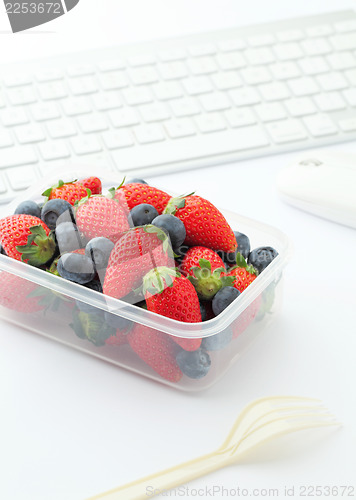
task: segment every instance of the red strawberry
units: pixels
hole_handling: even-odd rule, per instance
[[[89,240],[95,237],[103,236],[115,243],[122,235],[126,231],[130,228],[125,211],[122,206],[118,201],[98,195],[87,197],[79,202],[76,213],[76,220],[78,228],[84,235]]]
[[[9,309],[24,313],[30,313],[42,310],[46,307],[40,304],[41,296],[33,295],[36,290],[42,289],[37,284],[7,272],[0,272],[0,305]]]
[[[50,260],[54,254],[56,246],[55,242],[50,230],[42,220],[32,215],[19,214],[15,214],[6,217],[0,220],[0,241],[3,248],[7,255],[12,258],[17,260],[21,260],[37,267],[41,266]]]
[[[136,323],[134,327],[126,337],[132,349],[139,357],[162,377],[171,382],[177,382],[182,378],[182,373],[175,359],[175,345],[169,336],[164,333],[148,327]]]
[[[142,285],[143,276],[151,269],[156,266],[167,265],[174,259],[170,256],[170,249],[168,246],[168,239],[165,232],[151,225],[134,228],[124,234],[117,242],[111,253],[106,271],[103,289],[104,294],[120,299],[131,292],[136,288]]]
[[[237,338],[241,334],[246,330],[249,325],[253,322],[259,310],[261,302],[261,294],[241,313],[231,325],[233,333],[233,339]]]
[[[204,300],[211,300],[217,292],[224,286],[231,285],[234,278],[226,276],[225,267],[221,258],[212,250],[206,247],[198,246],[190,248],[183,259],[180,268],[184,274],[186,274],[189,280],[194,286],[199,297]]]
[[[185,243],[190,246],[196,246],[201,245],[216,250],[220,250],[226,252],[234,252],[237,247],[236,239],[234,234],[226,219],[218,209],[211,203],[207,200],[199,196],[193,195],[189,195],[185,197],[172,198],[165,209],[163,213],[170,213],[176,216],[184,223],[186,231],[186,236]]]
[[[150,204],[156,208],[159,214],[161,214],[171,198],[171,196],[161,190],[147,185],[136,183],[129,183],[131,184],[122,185],[115,191],[114,198],[122,202],[127,204],[129,210],[138,205],[144,203]]]
[[[108,345],[119,346],[128,343],[128,335],[126,331],[124,331],[117,329],[116,333],[104,341]]]
[[[68,182],[65,184],[63,180],[59,180],[57,184],[48,189],[41,194],[49,200],[58,198],[63,199],[67,201],[74,206],[75,202],[83,198],[88,196],[88,192],[86,188],[81,184],[76,181]]]
[[[242,293],[252,282],[256,279],[258,272],[253,266],[247,264],[247,263],[243,256],[239,253],[237,253],[236,258],[237,265],[230,269],[226,275],[234,278],[232,286],[234,287]]]
[[[174,269],[163,267],[158,267],[148,272],[144,278],[143,290],[148,310],[173,319],[184,322],[196,323],[202,321],[198,296],[193,286],[186,277],[183,276]],[[173,340],[184,349],[189,351],[193,351],[199,348],[201,344],[201,339],[193,339],[181,338],[172,336]]]
[[[97,177],[92,176],[78,181],[77,180],[76,184],[80,184],[84,186],[85,189],[90,189],[92,195],[98,194],[102,194],[102,185],[101,180]]]

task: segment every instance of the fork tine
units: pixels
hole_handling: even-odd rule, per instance
[[[280,417],[269,420],[246,434],[231,450],[232,455],[236,458],[245,452],[255,447],[276,437],[286,434],[309,428],[318,427],[343,425],[335,420],[335,416],[328,412],[322,413],[318,412],[318,413],[293,414],[280,416]]]
[[[219,449],[220,450],[226,449],[229,445],[230,442],[234,442],[242,436],[250,425],[252,420],[253,421],[262,417],[267,412],[272,409],[278,409],[278,404],[293,403],[309,402],[320,403],[322,402],[318,399],[295,396],[274,396],[270,397],[264,397],[254,400],[243,409],[236,420],[225,440]]]

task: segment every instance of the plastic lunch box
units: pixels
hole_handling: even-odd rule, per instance
[[[204,389],[215,383],[242,354],[255,338],[260,335],[279,309],[281,304],[283,279],[282,272],[289,258],[291,247],[289,240],[282,232],[270,226],[231,212],[221,210],[233,229],[249,235],[252,249],[261,246],[272,246],[280,253],[272,262],[234,302],[217,317],[201,323],[185,323],[158,315],[129,303],[109,297],[85,287],[71,282],[0,254],[0,279],[7,279],[6,272],[15,275],[25,284],[34,283],[30,286],[38,295],[55,294],[57,307],[33,312],[18,312],[0,305],[0,317],[17,325],[55,340],[136,373],[182,390],[191,391]],[[150,332],[154,329],[169,335],[184,338],[202,338],[227,333],[230,328],[233,332],[233,339],[224,349],[208,352],[212,362],[207,376],[200,379],[192,379],[185,375],[176,383],[165,380],[133,352],[128,344],[98,346],[76,335],[72,329],[73,311],[77,300],[134,322],[142,325],[142,331]],[[38,202],[42,199],[41,192],[58,181],[58,171],[64,182],[96,174],[102,181],[104,189],[119,185],[123,179],[116,174],[96,167],[73,167],[57,170],[44,178],[33,187],[24,192],[16,200],[1,208],[0,217],[12,214],[19,203],[27,198]]]

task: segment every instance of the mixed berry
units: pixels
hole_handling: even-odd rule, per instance
[[[271,247],[261,247],[251,250],[249,236],[233,230],[221,212],[209,201],[193,193],[185,196],[175,197],[146,183],[143,179],[135,179],[103,193],[102,182],[97,176],[84,179],[58,183],[45,191],[40,204],[30,200],[22,201],[13,214],[0,219],[0,247],[3,254],[90,289],[174,320],[189,323],[199,323],[210,320],[223,313],[272,261],[279,253]],[[201,379],[207,375],[212,364],[211,353],[225,348],[257,318],[263,316],[273,306],[273,291],[258,297],[229,327],[207,338],[186,338],[170,335],[77,300],[73,301],[71,326],[77,336],[97,346],[125,347],[134,351],[139,358],[163,378],[171,382],[177,382],[184,376],[194,379]],[[59,300],[59,294],[44,297],[35,291],[38,285],[2,271],[0,275],[0,305],[21,312],[45,311]]]

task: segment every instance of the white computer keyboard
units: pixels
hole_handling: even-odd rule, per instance
[[[178,169],[199,167],[257,156],[356,139],[356,15],[352,10],[250,27],[218,31],[181,38],[80,53],[28,63],[1,66],[0,74],[0,203],[9,200],[49,169],[58,168],[64,162],[98,164],[134,176],[161,174]]]

